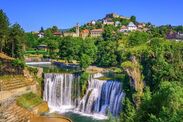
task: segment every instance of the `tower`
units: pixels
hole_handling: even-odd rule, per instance
[[[79,24],[80,23],[77,23],[76,28],[76,34],[78,38],[80,33],[79,27],[80,29]]]

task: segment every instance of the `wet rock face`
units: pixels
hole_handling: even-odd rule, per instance
[[[134,97],[134,101],[138,107],[139,103],[140,105],[140,98],[143,94],[144,83],[142,77],[141,70],[140,72],[140,67],[138,63],[138,61],[137,61],[135,56],[131,56],[131,57],[130,59],[134,67],[128,68],[125,69],[125,70],[131,79],[131,83],[130,81],[132,87],[135,89],[136,93]]]

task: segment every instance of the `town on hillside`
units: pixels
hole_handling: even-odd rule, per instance
[[[178,9],[167,9],[160,13],[150,9],[151,13],[147,11],[137,10],[137,8],[149,10],[149,7],[159,10],[154,6],[158,3],[144,5],[138,1],[132,1],[136,8],[125,4],[123,0],[119,5],[120,11],[116,7],[118,1],[110,1],[115,3],[113,7],[107,7],[102,1],[93,1],[88,4],[83,4],[76,1],[77,6],[70,1],[44,1],[45,6],[40,6],[41,1],[35,1],[39,4],[33,4],[33,0],[24,2],[28,5],[24,14],[18,11],[9,12],[12,8],[8,2],[4,10],[0,8],[0,122],[183,122],[183,27],[179,13],[176,13]],[[124,12],[123,6],[130,7],[126,10],[134,10],[128,12],[137,14],[142,19],[137,19],[136,16],[125,17],[115,13],[110,13],[97,19],[92,18],[87,21],[87,16],[98,16],[105,11],[115,10],[119,12]],[[65,26],[73,22],[76,23],[71,28],[65,29],[55,26],[56,21]],[[167,21],[166,15],[163,21],[157,17],[169,14],[175,20]],[[18,7],[20,3],[12,0],[14,8],[24,10],[24,8]],[[95,6],[95,10],[91,7],[91,3],[97,4],[100,2],[102,6]],[[153,16],[147,19],[155,24],[141,21],[146,20],[147,15]],[[41,27],[37,32],[31,31],[40,27],[40,23],[48,28]],[[77,10],[85,8],[89,5],[86,11],[78,12]],[[158,4],[160,10],[165,6],[163,1],[162,5]],[[64,2],[68,2],[68,7],[62,6]],[[20,24],[13,22],[21,18]],[[45,17],[41,16],[38,12],[45,13]],[[61,18],[66,22],[60,23]],[[37,5],[38,9],[32,9]],[[36,15],[36,19],[32,20],[35,17],[31,15]],[[53,3],[59,6],[50,5]],[[17,19],[11,16],[16,15]],[[96,10],[97,7],[102,10]],[[172,24],[160,25],[166,23]],[[173,17],[174,13],[178,14]],[[155,17],[156,21],[151,18]],[[26,2],[30,2],[31,6]],[[178,8],[176,5],[172,7]],[[30,9],[27,13],[27,8]],[[171,14],[168,10],[172,11]],[[34,20],[37,20],[35,24]]]
[[[113,13],[108,13],[110,14],[106,14],[106,15],[104,18],[96,20],[92,20],[83,25],[80,26],[78,22],[76,25],[76,26],[69,29],[58,29],[58,27],[54,26],[52,27],[56,29],[55,30],[52,34],[55,36],[62,37],[68,37],[66,36],[75,37],[80,37],[84,39],[87,37],[92,37],[96,38],[97,37],[101,37],[104,30],[105,25],[109,25],[116,28],[118,30],[115,32],[126,34],[126,35],[130,32],[138,31],[143,32],[151,31],[150,28],[150,23],[139,22],[137,21],[135,16],[127,17],[123,16]],[[166,34],[166,38],[170,40],[174,40],[179,41],[183,40],[183,33],[179,32],[175,32],[173,29],[169,29],[171,30],[167,33]],[[31,32],[34,34],[38,36],[39,38],[43,38],[45,35],[45,34],[42,27],[41,30],[38,32]],[[172,27],[171,27],[169,28],[174,28]],[[163,25],[162,28],[164,27]]]
[[[113,26],[117,28],[117,32],[128,34],[128,32],[137,31],[148,31],[148,29],[145,23],[140,23],[136,21],[136,17],[134,16],[133,16],[130,18],[113,13],[109,13],[111,14],[107,14],[103,19],[93,20],[92,20],[81,26],[80,26],[78,22],[77,25],[74,27],[70,29],[61,29],[55,32],[53,32],[53,35],[56,36],[64,37],[68,36],[75,37],[80,37],[84,38],[89,37],[98,37],[102,36],[103,30],[104,32],[104,27],[105,25],[109,25]],[[36,34],[37,34],[39,38],[40,38],[44,37],[44,32],[42,31],[38,31],[40,32],[32,32]]]

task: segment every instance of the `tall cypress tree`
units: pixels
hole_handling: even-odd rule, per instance
[[[6,41],[8,37],[8,30],[9,22],[8,18],[4,12],[2,11],[4,10],[0,10],[0,52],[2,52],[5,45]]]

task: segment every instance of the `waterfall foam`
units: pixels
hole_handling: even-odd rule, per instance
[[[72,88],[74,76],[71,74],[45,74],[44,85],[44,100],[47,101],[49,106],[53,109],[58,110],[56,111],[64,110],[62,111],[74,108],[74,105],[72,99]]]

